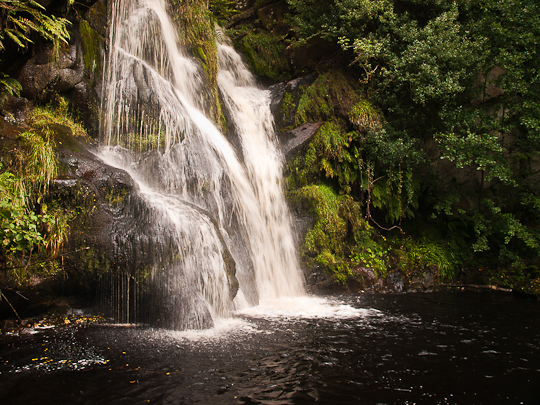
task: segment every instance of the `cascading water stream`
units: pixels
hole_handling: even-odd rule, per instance
[[[225,44],[218,44],[219,71],[218,83],[233,129],[241,149],[237,151],[207,116],[209,94],[201,67],[185,53],[163,0],[120,0],[112,2],[110,40],[102,98],[102,143],[101,156],[108,164],[126,170],[140,187],[139,196],[147,211],[139,236],[130,236],[130,240],[117,236],[123,245],[143,246],[139,240],[153,238],[171,244],[173,252],[153,264],[152,279],[167,285],[158,288],[168,294],[166,306],[184,314],[168,325],[177,329],[209,326],[203,319],[207,311],[212,318],[229,316],[232,310],[283,296],[303,295],[303,283],[296,257],[290,224],[291,220],[283,195],[281,182],[282,158],[277,147],[269,104],[269,92],[257,88],[255,81],[233,48]],[[236,278],[241,286],[233,302]],[[230,256],[235,260],[236,276],[232,273]]]

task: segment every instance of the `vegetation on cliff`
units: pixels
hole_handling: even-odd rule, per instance
[[[36,107],[29,112],[26,127],[13,126],[12,131],[18,134],[12,143],[6,146],[2,154],[0,173],[0,262],[1,270],[14,285],[23,285],[29,282],[34,275],[40,276],[56,273],[57,263],[49,260],[56,256],[67,241],[69,233],[69,222],[79,211],[73,207],[69,207],[69,202],[56,201],[49,191],[50,184],[57,177],[59,169],[55,149],[60,140],[62,132],[67,132],[69,137],[86,137],[86,131],[67,113],[68,103],[59,97],[56,104],[43,107]]]
[[[330,1],[288,0],[292,10],[290,21],[297,31],[296,44],[301,46],[315,39],[328,41],[341,47],[343,56],[353,65],[346,72],[362,85],[358,92],[363,101],[357,107],[373,106],[368,111],[349,111],[349,120],[341,131],[341,143],[330,142],[305,156],[321,155],[314,166],[306,160],[302,169],[292,166],[293,176],[310,172],[312,182],[322,181],[332,186],[336,193],[348,195],[363,204],[363,215],[390,239],[395,236],[383,229],[398,229],[416,239],[457,247],[458,262],[464,280],[514,287],[538,276],[540,245],[538,206],[538,169],[540,117],[538,43],[540,39],[539,6],[533,1],[514,2],[474,1],[443,2],[430,0]],[[306,110],[320,113],[308,119],[330,120],[316,104]],[[357,126],[358,118],[376,123],[368,128]],[[327,171],[329,150],[335,167]],[[329,109],[334,102],[327,98],[323,108]],[[316,91],[313,85],[304,92]],[[309,148],[318,148],[316,140]]]
[[[436,0],[332,0],[328,1],[288,0],[286,14],[283,2],[261,1],[240,12],[230,0],[171,2],[186,45],[201,63],[211,89],[207,97],[213,120],[225,127],[217,85],[217,41],[222,36],[215,23],[225,26],[252,69],[267,82],[273,83],[313,72],[313,79],[285,92],[280,108],[287,122],[282,131],[310,122],[324,122],[310,143],[288,163],[286,182],[293,206],[314,215],[314,228],[308,231],[301,252],[305,265],[324,268],[339,285],[360,278],[358,268],[372,268],[379,277],[398,270],[406,277],[431,272],[441,279],[494,284],[509,287],[533,285],[540,274],[540,177],[540,81],[539,77],[540,6],[532,0],[509,2],[466,0],[447,2]],[[51,211],[43,205],[46,185],[55,169],[51,166],[38,175],[32,168],[47,168],[42,162],[53,163],[53,139],[36,108],[28,131],[19,138],[21,149],[11,163],[4,161],[1,180],[4,263],[27,263],[30,252],[59,246],[64,237],[56,234],[57,243],[49,242]],[[26,46],[33,33],[60,43],[68,41],[67,20],[46,15],[36,2],[1,1],[0,49],[8,39],[15,47]],[[95,69],[100,38],[85,21],[80,24],[87,69]],[[4,93],[16,94],[21,88],[15,80],[3,76],[0,80]],[[30,13],[34,20],[21,19]],[[57,229],[67,230],[67,222]]]

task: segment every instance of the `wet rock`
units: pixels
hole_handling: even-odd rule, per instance
[[[436,280],[435,275],[430,272],[428,272],[424,277],[423,281],[423,285],[425,289],[431,289],[435,286]]]
[[[387,290],[383,280],[382,279],[378,279],[371,287],[372,291],[377,292],[386,292]]]
[[[270,87],[271,97],[271,102],[270,107],[273,114],[276,125],[279,130],[278,138],[280,142],[281,150],[287,160],[296,152],[306,145],[316,133],[322,124],[321,122],[313,123],[307,123],[293,129],[289,129],[294,126],[296,112],[301,94],[301,88],[310,85],[315,79],[316,75],[309,75],[291,81],[287,83],[279,83]]]
[[[408,292],[425,292],[433,290],[436,287],[438,280],[436,273],[437,273],[437,269],[432,268],[428,268],[423,272],[415,273],[407,277],[404,283],[404,290]]]
[[[364,267],[359,267],[356,269],[357,274],[361,275],[363,278],[368,280],[371,281],[375,280],[376,276],[374,270],[370,268]]]
[[[58,72],[56,82],[54,88],[56,91],[63,92],[69,90],[73,88],[78,84],[82,82],[84,77],[84,69],[76,69],[66,68],[64,69],[59,69]]]
[[[70,282],[82,282],[89,291],[104,291],[98,295],[98,304],[105,313],[116,307],[125,308],[135,296],[129,296],[136,290],[137,308],[126,309],[124,322],[133,321],[135,315],[138,322],[144,322],[159,327],[178,330],[212,328],[213,322],[207,301],[201,296],[199,284],[185,271],[182,253],[174,248],[178,245],[176,228],[169,218],[156,215],[156,208],[147,202],[138,191],[138,186],[127,172],[106,164],[86,149],[87,145],[75,142],[70,145],[61,144],[66,147],[56,151],[64,175],[51,185],[53,199],[72,203],[84,211],[71,225],[70,250],[75,252],[64,259],[64,265],[70,275]],[[209,212],[187,201],[179,201],[210,220],[220,238],[222,256],[229,285],[229,300],[234,299],[240,284],[236,277],[236,263],[228,249],[217,222]],[[105,291],[121,291],[125,289],[124,295],[119,293],[112,297]]]
[[[51,83],[52,83],[56,75],[56,70],[54,64],[51,62],[40,64],[41,60],[37,57],[33,57],[23,67],[17,79],[22,87],[21,95],[26,98],[33,100]]]
[[[261,404],[261,402],[255,399],[248,396],[243,396],[239,398],[241,399],[239,400],[243,401],[243,403],[247,405],[248,404]]]
[[[323,123],[321,121],[316,123],[308,123],[301,126],[292,130],[287,132],[280,136],[281,145],[281,149],[286,158],[287,159],[296,152],[309,142],[311,139],[317,132]]]
[[[104,39],[107,35],[107,26],[108,28],[107,19],[107,0],[97,0],[88,10],[84,16],[85,20],[88,22],[92,29],[99,33]]]
[[[71,44],[66,52],[65,50],[60,52],[56,63],[58,69],[70,69],[75,67],[77,63],[77,47],[75,44]]]
[[[313,228],[315,221],[314,215],[308,215],[308,214],[297,209],[292,212],[293,216],[293,225],[292,227],[293,231],[293,235],[297,251],[301,251],[300,250],[301,245],[305,239],[305,237],[309,231]]]
[[[26,98],[22,97],[18,97],[11,95],[7,95],[4,103],[1,109],[4,114],[6,114],[6,119],[12,124],[20,123],[25,122],[28,113],[33,105],[31,101]]]
[[[301,94],[301,88],[309,85],[314,82],[317,76],[315,74],[311,74],[293,80],[286,83],[279,83],[274,85],[269,88],[271,96],[271,101],[270,106],[277,128],[282,132],[291,127],[294,126],[294,120]]]
[[[267,30],[277,33],[286,33],[289,29],[287,22],[286,24],[285,14],[289,12],[289,8],[286,1],[280,1],[280,2],[268,5],[258,10],[257,14],[263,27]]]
[[[404,291],[404,283],[402,274],[398,271],[397,271],[390,273],[387,278],[387,283],[389,284],[389,288],[390,288],[396,292],[400,293]]]
[[[18,327],[17,321],[16,321],[12,319],[6,319],[8,320],[4,320],[0,321],[0,330],[3,334],[4,333],[10,332],[14,330]]]
[[[422,279],[418,277],[413,277],[409,282],[407,286],[407,291],[412,292],[419,292],[424,290],[423,285]]]

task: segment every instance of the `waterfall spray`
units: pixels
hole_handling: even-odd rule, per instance
[[[101,156],[108,164],[126,170],[138,184],[140,200],[149,214],[140,219],[141,235],[131,235],[129,241],[119,235],[116,239],[133,249],[166,243],[171,246],[158,248],[169,256],[161,255],[153,265],[150,279],[166,285],[154,288],[167,296],[163,305],[171,314],[166,326],[179,329],[208,326],[207,318],[229,316],[233,309],[284,296],[294,296],[303,294],[303,282],[296,256],[291,229],[291,218],[282,191],[281,175],[283,163],[273,129],[273,120],[269,106],[269,92],[258,88],[253,77],[233,48],[225,43],[218,44],[219,73],[218,82],[225,108],[231,118],[231,135],[237,137],[239,149],[235,149],[207,116],[204,95],[208,93],[202,68],[182,47],[164,0],[121,0],[112,2],[110,38],[102,97]],[[153,238],[153,243],[132,243]]]

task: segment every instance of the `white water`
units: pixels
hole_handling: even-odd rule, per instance
[[[102,157],[109,165],[125,169],[139,185],[141,196],[153,212],[156,223],[167,222],[180,255],[181,271],[174,283],[196,286],[197,295],[204,298],[214,319],[230,315],[232,311],[260,301],[303,295],[303,282],[296,256],[291,230],[291,218],[283,196],[281,180],[282,158],[277,148],[269,102],[269,92],[259,89],[237,53],[227,44],[218,44],[219,62],[218,84],[241,145],[242,161],[226,138],[206,115],[204,107],[209,94],[205,87],[203,70],[185,51],[166,10],[165,0],[121,0],[112,2],[110,44],[103,90]],[[210,217],[204,213],[209,211],[217,223],[221,234],[235,260],[240,289],[233,304],[230,300],[222,244]],[[244,257],[240,247],[243,243],[250,257]],[[127,149],[136,151],[155,150],[147,153],[135,153]]]

